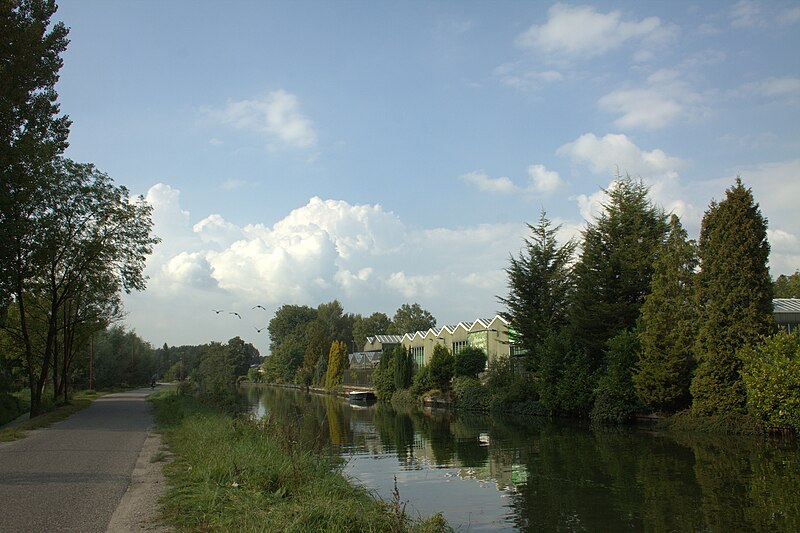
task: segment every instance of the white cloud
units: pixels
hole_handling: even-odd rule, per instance
[[[504,176],[496,178],[491,177],[483,171],[475,171],[462,175],[461,179],[476,186],[481,191],[499,194],[514,194],[523,193],[538,196],[547,196],[566,185],[557,172],[548,170],[542,165],[535,164],[529,166],[527,170],[529,184],[524,187],[518,186],[509,178]]]
[[[800,7],[795,7],[784,10],[779,16],[778,20],[781,25],[789,25],[794,24],[800,22]]]
[[[561,81],[565,78],[562,73],[553,69],[545,70],[528,70],[517,63],[505,63],[495,68],[493,74],[504,85],[520,90],[536,90],[540,89],[546,85]]]
[[[316,141],[316,134],[312,122],[301,113],[298,100],[295,95],[283,90],[277,90],[271,92],[259,99],[230,101],[220,110],[212,110],[208,112],[220,121],[237,129],[258,132],[266,135],[273,141],[277,140],[281,145],[298,148],[306,148],[314,145]]]
[[[510,194],[518,192],[519,188],[507,177],[492,178],[482,171],[472,171],[461,176],[461,179],[476,186],[479,190],[487,192],[506,194]]]
[[[681,119],[694,120],[706,114],[706,110],[702,105],[703,98],[684,81],[680,71],[672,69],[662,69],[650,75],[643,87],[618,89],[601,97],[598,103],[601,110],[621,115],[614,123],[619,128],[636,128],[651,130],[663,128]]]
[[[541,194],[550,194],[561,188],[565,185],[558,172],[548,170],[542,165],[537,164],[528,166],[528,174],[531,180],[531,184],[530,188],[533,192]]]
[[[756,95],[765,98],[780,99],[784,99],[790,102],[795,102],[800,101],[800,78],[794,77],[772,77],[757,82],[747,83],[734,93],[740,95]]]
[[[569,157],[573,162],[587,166],[594,174],[605,175],[612,175],[618,173],[626,173],[636,176],[646,176],[656,174],[662,174],[677,169],[683,165],[683,161],[678,158],[669,156],[661,150],[644,151],[634,144],[625,134],[608,134],[600,139],[592,133],[582,135],[571,143],[563,145],[556,151],[557,155]]]
[[[731,21],[731,26],[735,28],[742,28],[763,26],[764,22],[762,18],[760,5],[756,2],[751,0],[741,0],[733,5],[729,14]]]
[[[637,40],[666,41],[674,30],[663,25],[658,17],[648,17],[638,21],[623,20],[622,14],[616,10],[605,13],[598,12],[591,6],[572,6],[558,2],[548,10],[548,21],[542,25],[534,25],[517,37],[517,44],[523,47],[536,50],[553,57],[579,58],[586,59],[601,55],[630,41]]]

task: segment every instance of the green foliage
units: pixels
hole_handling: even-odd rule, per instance
[[[782,274],[778,276],[773,285],[775,298],[800,298],[800,270],[796,270],[795,273],[789,276]]]
[[[306,341],[305,336],[308,325],[317,317],[317,310],[307,306],[287,305],[282,306],[276,310],[274,317],[270,321],[268,327],[271,343],[271,351],[274,353],[276,349],[285,342],[293,339],[304,345]]]
[[[374,370],[372,379],[375,390],[376,396],[380,401],[389,401],[395,391],[395,379],[394,374],[395,364],[394,359],[395,351],[383,353],[379,364]]]
[[[641,310],[639,333],[642,348],[633,379],[637,395],[647,407],[656,411],[673,412],[687,407],[690,402],[689,388],[694,364],[693,348],[696,332],[695,270],[698,264],[694,242],[689,240],[676,215],[672,215],[666,239],[660,248],[655,262],[650,294],[646,298]]]
[[[540,367],[535,375],[539,401],[543,407],[552,413],[567,413],[577,415],[587,415],[593,404],[598,372],[594,367],[593,361],[579,345],[568,327],[550,334],[542,346]]]
[[[746,390],[748,411],[769,427],[790,427],[800,432],[800,334],[781,331],[767,338],[758,346],[745,346],[736,354],[743,362],[742,378]]]
[[[412,378],[414,363],[410,353],[405,347],[399,345],[394,349],[392,358],[394,365],[394,385],[396,390],[406,389],[410,386]]]
[[[432,387],[444,391],[449,390],[450,386],[450,382],[454,374],[454,367],[455,361],[449,350],[443,345],[437,344],[434,348],[428,367]]]
[[[335,341],[331,345],[325,383],[325,388],[331,391],[342,384],[344,368],[346,368],[348,360],[347,347],[343,342]]]
[[[430,366],[426,366],[417,370],[413,377],[410,390],[413,395],[417,396],[421,396],[425,393],[433,389],[437,388],[437,386],[432,378]]]
[[[469,346],[459,351],[455,356],[454,371],[455,376],[476,377],[486,369],[487,356],[484,351],[479,348]]]
[[[482,386],[480,382],[477,378],[465,376],[459,376],[454,379],[452,390],[455,401],[456,408],[460,410],[477,411],[488,411],[491,401],[491,394],[487,387]]]
[[[588,357],[589,368],[581,370],[581,374],[593,372],[602,366],[607,341],[619,332],[635,327],[645,296],[649,293],[654,261],[667,229],[666,218],[662,210],[654,206],[648,198],[648,190],[642,181],[635,181],[627,176],[617,178],[614,187],[607,191],[608,201],[601,215],[584,230],[581,256],[575,267],[576,289],[570,315],[574,335]]]
[[[22,414],[21,405],[17,397],[11,394],[0,392],[0,426],[12,421]]]
[[[436,326],[436,320],[430,312],[424,309],[417,303],[410,304],[405,303],[396,312],[391,323],[391,330],[387,333],[402,335],[406,333],[412,333],[416,331],[425,331]]]
[[[500,302],[506,306],[507,310],[501,314],[507,321],[516,334],[515,342],[533,356],[534,368],[538,364],[537,350],[545,338],[555,329],[562,327],[567,321],[568,300],[573,288],[573,278],[571,265],[576,243],[570,240],[561,247],[557,246],[556,235],[561,226],[552,227],[551,222],[543,211],[537,226],[528,225],[532,235],[530,239],[525,239],[525,248],[517,258],[510,257],[510,265],[507,269],[509,294],[507,298],[499,298]]]
[[[236,379],[235,369],[230,352],[227,347],[219,343],[213,342],[203,348],[198,369],[194,376],[199,388],[200,395],[210,400],[225,402],[229,401],[234,391],[233,386]]]
[[[742,364],[736,353],[742,346],[756,344],[763,335],[769,334],[775,329],[772,305],[772,284],[767,266],[770,248],[767,239],[767,223],[752,195],[752,191],[744,187],[738,177],[735,185],[726,191],[726,198],[718,204],[712,203],[703,219],[699,244],[700,270],[697,291],[699,315],[699,328],[694,349],[698,365],[690,388],[693,398],[692,411],[700,416],[732,412],[744,412],[746,396],[740,373]]]
[[[362,317],[359,315],[354,316],[353,329],[353,337],[357,350],[362,349],[366,343],[366,338],[370,336],[380,335],[389,333],[391,328],[391,319],[384,313],[380,312],[376,312],[368,317]]]
[[[641,406],[633,388],[632,373],[640,352],[640,346],[637,333],[630,331],[626,331],[618,334],[608,342],[608,350],[607,355],[608,365],[605,372],[599,379],[595,401],[590,416],[593,423],[606,424],[619,424],[629,421]]]

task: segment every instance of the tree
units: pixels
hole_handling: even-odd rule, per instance
[[[615,185],[607,191],[608,201],[598,219],[587,227],[583,234],[584,240],[579,261],[575,266],[576,289],[570,315],[574,334],[587,353],[595,369],[601,366],[607,341],[619,332],[634,328],[642,305],[649,291],[655,257],[667,229],[664,213],[649,201],[647,186],[626,176],[617,178]]]
[[[317,314],[317,310],[307,306],[291,305],[287,304],[282,306],[276,310],[274,317],[270,321],[268,327],[271,342],[270,346],[272,353],[284,342],[290,338],[299,339],[305,344],[305,335],[308,324],[316,318]]]
[[[477,378],[478,375],[485,370],[487,359],[485,352],[479,348],[469,346],[462,349],[455,355],[454,370],[455,376],[464,376]]]
[[[407,389],[411,383],[414,363],[410,353],[403,345],[397,345],[393,352],[392,359],[394,366],[394,374],[395,390],[400,390]]]
[[[431,382],[433,386],[441,390],[449,390],[450,382],[454,374],[454,369],[455,361],[449,350],[444,345],[436,344],[434,348],[428,367]]]
[[[773,287],[768,268],[769,246],[767,239],[767,223],[753,197],[751,190],[743,185],[738,176],[734,186],[727,190],[725,199],[718,203],[712,202],[702,221],[699,245],[700,270],[697,289],[699,328],[694,350],[698,365],[691,387],[693,412],[700,416],[744,411],[746,392],[740,375],[742,363],[735,353],[743,346],[756,344],[760,337],[772,333],[775,328],[772,305]]]
[[[385,334],[389,333],[391,326],[391,321],[385,313],[380,312],[376,312],[365,318],[358,315],[354,318],[353,329],[353,337],[357,350],[361,350],[366,343],[367,337]]]
[[[800,298],[800,270],[796,270],[795,273],[789,276],[782,274],[774,281],[774,298]]]
[[[104,310],[113,316],[119,307],[119,292],[145,289],[144,261],[159,240],[151,235],[153,209],[141,197],[132,201],[126,188],[114,185],[113,180],[90,165],[60,159],[55,162],[43,186],[47,193],[26,215],[30,223],[27,235],[18,235],[11,273],[14,284],[14,303],[19,309],[19,323],[12,325],[22,344],[25,356],[24,362],[31,392],[31,415],[40,413],[41,399],[53,361],[58,352],[57,335],[69,334],[69,321],[75,322],[79,316],[71,317],[71,306],[82,306],[96,314]],[[62,356],[69,357],[70,349],[66,345]],[[96,320],[98,330],[105,326],[101,320]],[[43,340],[38,343],[33,335],[40,335]],[[110,320],[115,317],[106,315],[98,318]],[[40,308],[37,314],[30,313],[34,307]],[[63,315],[63,327],[58,327]],[[65,358],[65,373],[69,366]]]
[[[346,344],[340,341],[334,341],[331,345],[326,375],[325,384],[326,389],[331,390],[342,384],[344,370],[347,366],[348,361],[347,354],[347,348]]]
[[[593,407],[590,415],[593,423],[610,424],[619,424],[629,421],[633,416],[640,405],[631,379],[633,368],[639,356],[640,346],[638,336],[634,331],[624,331],[609,340],[607,353],[608,365],[604,374],[600,377]]]
[[[510,257],[510,265],[507,269],[509,294],[507,298],[498,298],[508,309],[500,315],[506,319],[517,338],[516,343],[521,345],[527,353],[533,356],[533,369],[538,366],[536,353],[543,340],[552,332],[566,324],[569,299],[573,286],[573,278],[571,270],[572,259],[576,244],[571,240],[559,248],[555,236],[561,226],[552,227],[552,223],[543,211],[537,226],[527,225],[532,234],[531,239],[524,239],[525,247],[518,258]]]
[[[688,406],[690,402],[689,389],[694,362],[693,348],[696,332],[695,272],[698,262],[695,243],[687,239],[687,235],[676,215],[672,215],[666,239],[660,248],[655,262],[650,292],[641,309],[639,336],[642,348],[633,379],[638,396],[647,407],[659,411],[673,412]]]
[[[413,304],[403,304],[397,310],[392,320],[391,329],[389,333],[401,335],[418,331],[425,331],[436,326],[436,320],[430,312],[422,308],[417,302]]]
[[[260,355],[258,349],[254,347],[251,343],[247,343],[237,336],[228,340],[227,348],[234,375],[236,377],[248,375],[251,366],[260,363]]]

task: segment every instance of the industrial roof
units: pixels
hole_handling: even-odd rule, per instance
[[[773,303],[774,313],[800,313],[800,299],[792,298],[777,298],[773,299]]]

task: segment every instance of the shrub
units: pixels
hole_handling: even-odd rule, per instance
[[[22,414],[20,403],[14,395],[0,393],[0,425],[3,425],[15,419]]]
[[[457,409],[480,411],[484,411],[488,410],[491,400],[491,396],[487,388],[481,385],[480,381],[476,378],[465,376],[459,376],[454,379],[452,389],[455,400],[455,405]]]
[[[410,390],[413,395],[420,396],[426,392],[436,387],[431,378],[430,367],[423,367],[417,371],[413,378]]]
[[[747,394],[747,407],[749,412],[770,427],[790,427],[800,431],[800,364],[800,335],[782,331],[765,339],[763,344],[754,347],[746,346],[736,354],[743,362],[742,378]]]
[[[428,368],[433,387],[443,390],[448,390],[450,387],[450,382],[454,373],[454,359],[450,352],[446,347],[437,344],[434,348],[433,353]]]
[[[487,356],[482,350],[476,347],[467,347],[458,352],[455,356],[454,371],[455,376],[462,376],[477,377],[486,367]]]
[[[608,341],[608,366],[606,372],[598,381],[597,394],[590,415],[592,423],[613,424],[619,424],[629,421],[640,406],[633,384],[632,373],[638,358],[640,347],[638,337],[635,332],[623,331]]]

